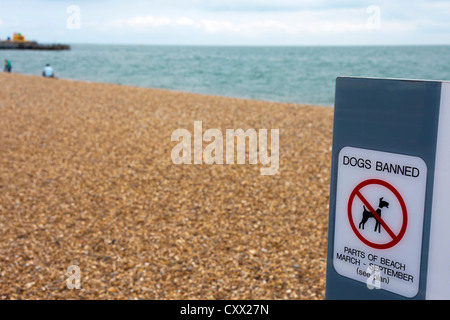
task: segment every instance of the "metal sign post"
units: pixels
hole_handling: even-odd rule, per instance
[[[450,224],[450,214],[447,214],[446,197],[450,196],[450,104],[450,82],[355,78],[337,78],[331,180],[326,299],[450,299],[450,253],[446,248],[450,243],[450,236],[446,226]]]

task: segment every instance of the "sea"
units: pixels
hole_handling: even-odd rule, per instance
[[[8,59],[12,62],[13,72],[34,75],[41,75],[43,67],[48,63],[52,65],[58,78],[166,89],[178,91],[270,101],[329,106],[334,106],[335,82],[338,76],[348,76],[417,79],[436,80],[450,80],[450,46],[300,46],[296,47],[258,46],[189,46],[145,45],[108,45],[72,44],[70,51],[49,51],[1,50],[1,58]]]

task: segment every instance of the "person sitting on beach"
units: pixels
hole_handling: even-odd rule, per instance
[[[12,66],[10,61],[5,59],[4,70],[4,72],[9,72],[10,74],[12,67]]]
[[[42,73],[42,76],[47,77],[52,77],[52,78],[54,77],[54,73],[53,68],[49,65],[51,64],[46,64]]]

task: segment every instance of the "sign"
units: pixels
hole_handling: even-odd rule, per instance
[[[450,82],[410,80],[342,77],[336,80],[336,89],[331,174],[328,240],[326,299],[450,299],[450,218],[448,202],[450,195]]]
[[[419,286],[423,222],[427,172],[427,166],[421,158],[358,148],[346,147],[341,150],[339,157],[336,210],[336,222],[334,244],[334,267],[339,274],[366,284],[368,279],[377,269],[381,271],[379,277],[381,288],[407,297],[414,297],[418,292]]]
[[[371,179],[363,182],[354,189],[349,200],[348,210],[349,222],[354,232],[362,242],[375,249],[387,249],[392,247],[399,243],[405,233],[408,219],[406,206],[402,197],[394,187],[383,180]],[[376,207],[371,205],[366,196],[361,193],[361,189],[373,186],[381,186],[386,188],[387,190],[382,189],[381,193],[390,194],[392,199],[393,198],[398,201],[401,207],[401,212],[397,210],[397,214],[401,213],[401,216],[396,217],[402,220],[400,232],[394,232],[390,226],[385,222],[381,216],[381,208],[389,208],[390,203],[386,201],[383,196],[380,198],[377,211],[372,208]],[[381,233],[381,225],[391,238],[390,242],[382,243],[374,243],[367,240],[365,236],[361,234],[358,229],[361,229],[361,224],[363,230],[366,223],[370,218],[374,218],[376,220],[375,225],[375,232]],[[357,229],[355,225],[354,214],[359,212],[354,209],[355,198],[358,198],[363,204],[364,209],[361,222],[359,224]]]

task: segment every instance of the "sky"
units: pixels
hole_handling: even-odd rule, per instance
[[[450,44],[450,1],[426,0],[392,0],[388,1],[360,0],[208,0],[119,0],[41,0],[0,0],[0,39],[4,39],[14,32],[21,32],[27,39],[45,43],[136,44],[203,45],[412,45]]]

